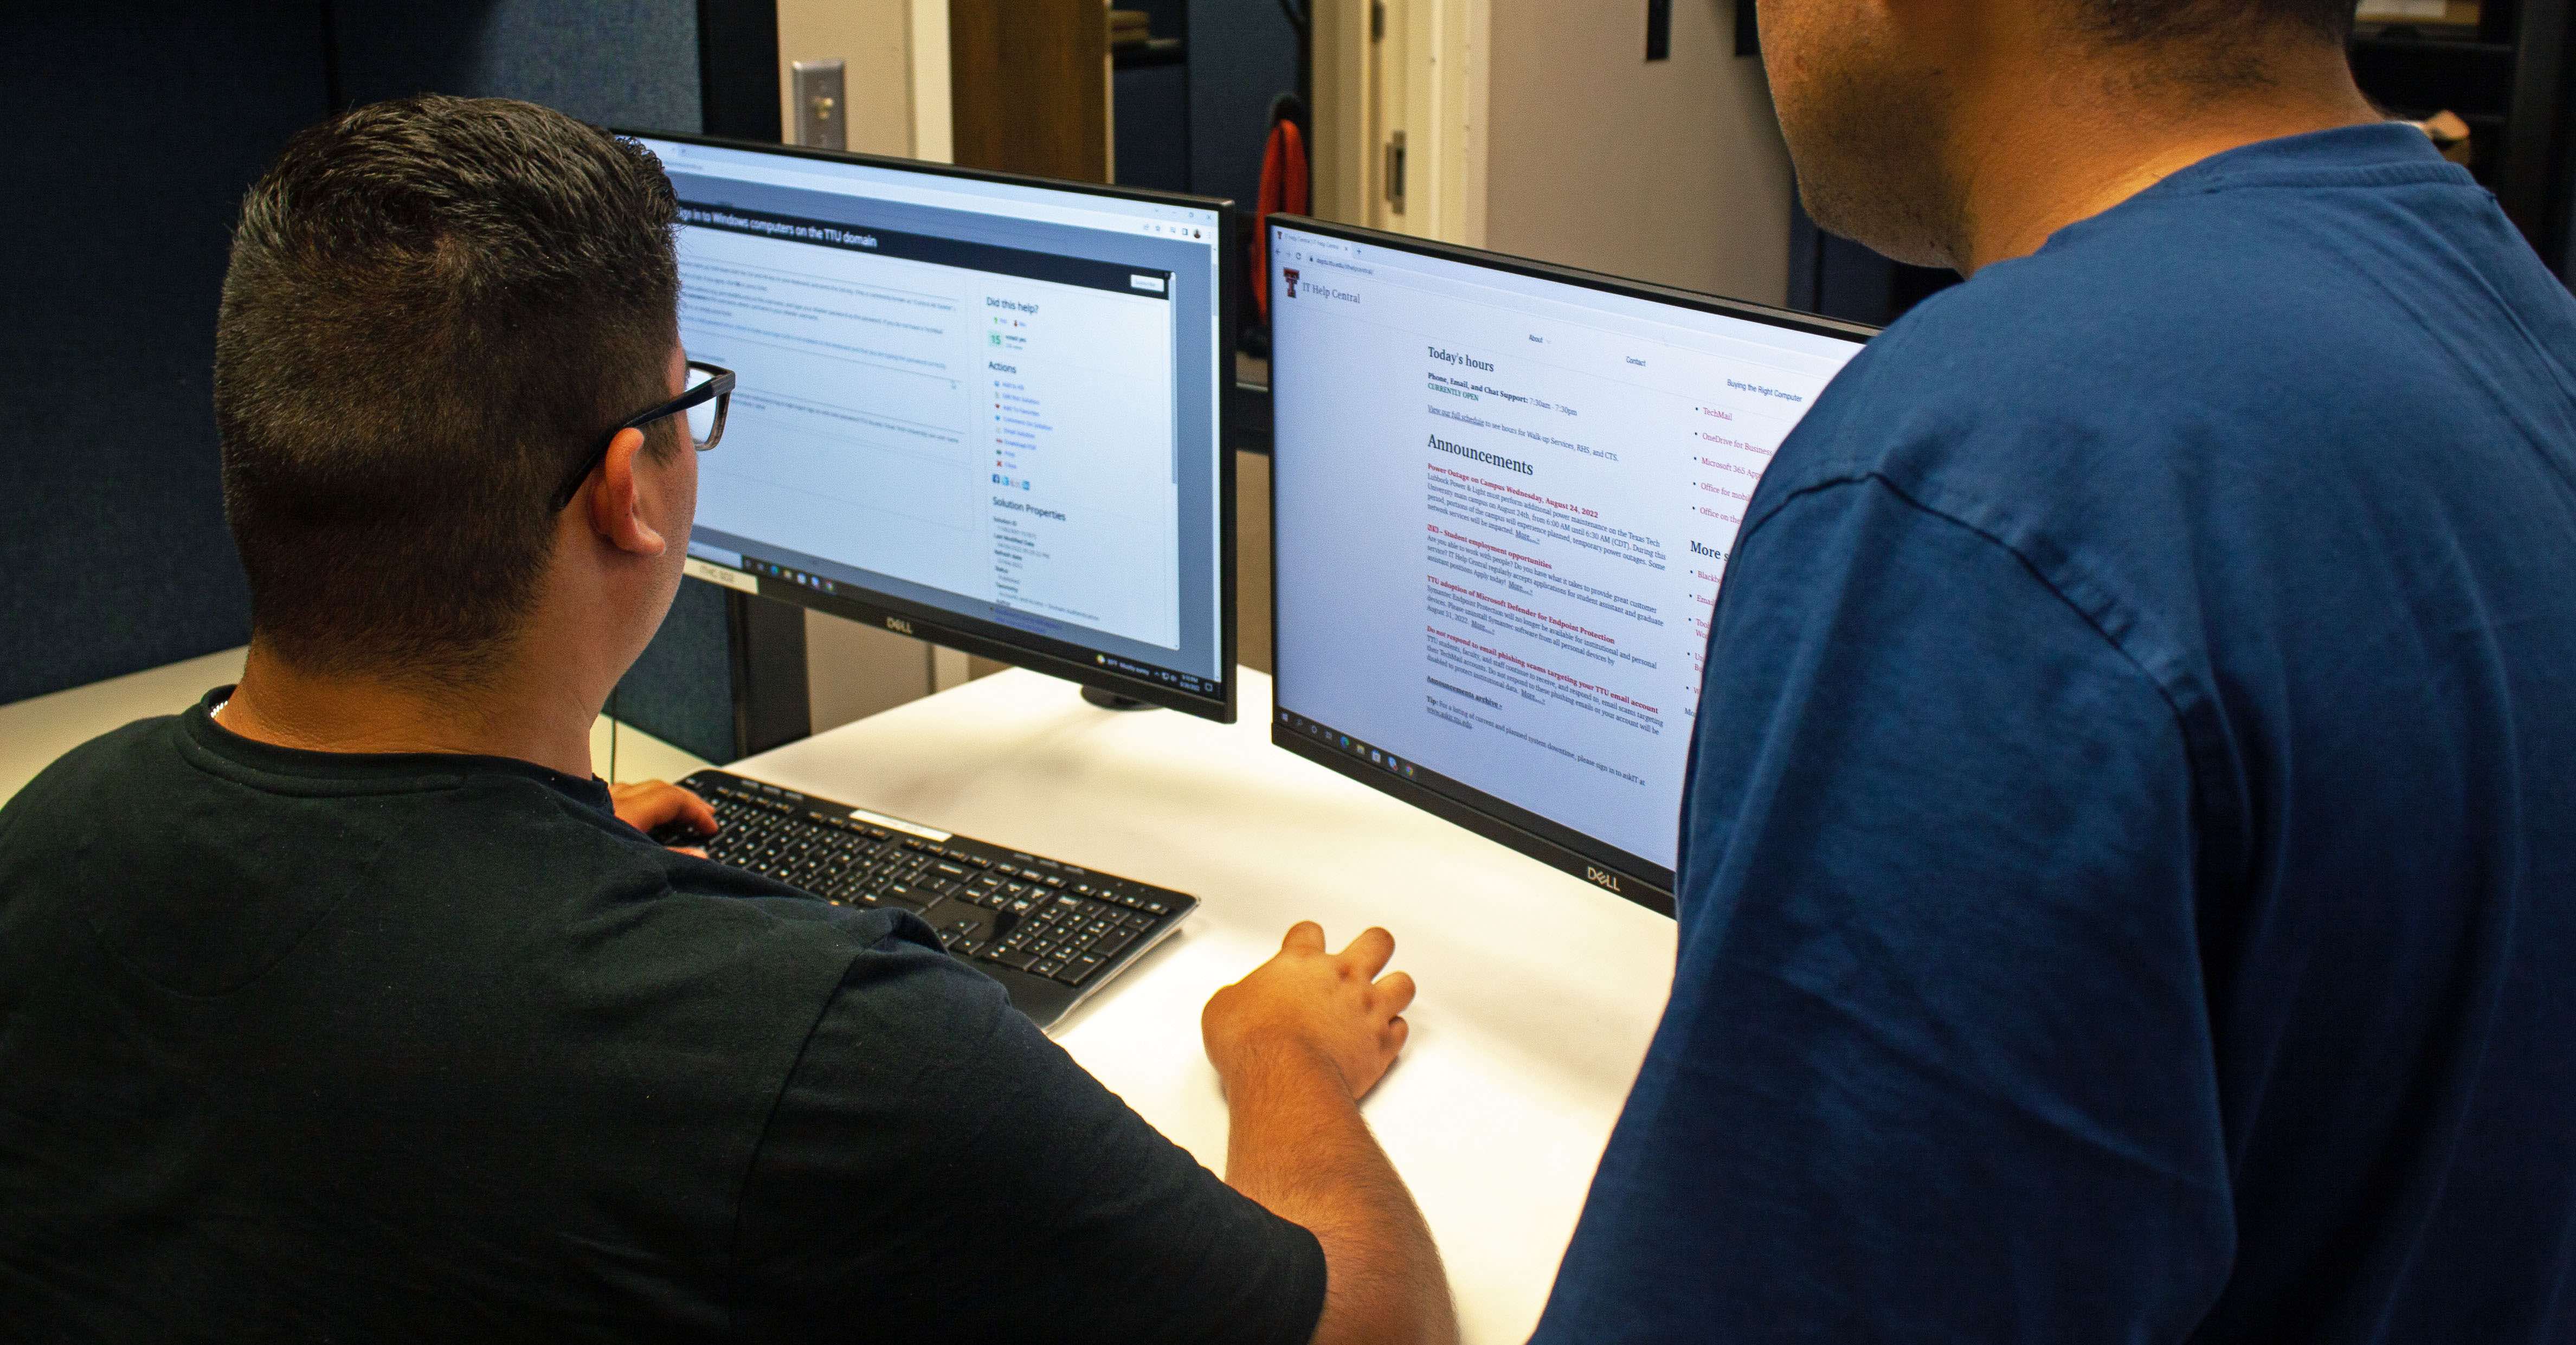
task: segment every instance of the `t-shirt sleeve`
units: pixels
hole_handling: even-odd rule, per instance
[[[1000,987],[935,951],[892,942],[858,958],[817,1025],[779,1100],[745,1184],[736,1242],[738,1326],[755,1339],[1305,1343],[1323,1308],[1326,1265],[1315,1237],[1239,1194],[1149,1125],[1008,1005]]]
[[[1871,477],[1794,495],[1746,537],[1718,606],[1684,819],[1680,953],[1673,996],[1599,1172],[1536,1341],[2138,1341],[2184,1340],[2224,1284],[2235,1238],[2195,922],[2192,769],[2175,713],[2152,679],[2015,552]]]

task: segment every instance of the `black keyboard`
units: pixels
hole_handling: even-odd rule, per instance
[[[709,769],[680,782],[710,803],[721,827],[710,839],[683,825],[662,828],[653,837],[666,845],[698,845],[713,859],[790,884],[836,904],[910,910],[929,923],[951,955],[1002,983],[1015,1006],[1042,1027],[1049,1026],[1172,931],[1198,904],[1197,898],[895,819]]]

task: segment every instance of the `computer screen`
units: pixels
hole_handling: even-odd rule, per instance
[[[690,356],[737,372],[723,442],[702,458],[690,574],[1223,721],[1233,720],[1232,465],[1223,430],[1235,302],[1228,203],[971,172],[905,161],[659,135],[635,137],[662,159],[679,201],[680,334]]]
[[[1302,219],[1272,225],[1271,264],[1276,705],[1272,741],[1655,908],[1670,911],[1683,781],[1713,603],[1753,489],[1782,440],[1871,334],[1866,328]]]

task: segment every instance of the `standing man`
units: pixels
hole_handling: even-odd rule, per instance
[[[427,98],[362,108],[299,135],[246,201],[217,320],[216,402],[228,515],[253,591],[253,639],[244,679],[181,716],[135,724],[70,753],[0,811],[0,1335],[12,1340],[1417,1342],[1454,1341],[1448,1294],[1426,1229],[1355,1106],[1401,1048],[1412,986],[1376,929],[1334,955],[1312,923],[1206,1010],[1206,1048],[1233,1108],[1226,1183],[1155,1132],[902,913],[851,909],[651,842],[644,831],[683,817],[713,829],[704,803],[667,785],[613,792],[591,776],[587,729],[672,602],[695,506],[697,452],[716,448],[729,373],[688,364],[678,342],[672,192],[643,149],[528,103]]]
[[[1671,1004],[1605,1158],[1537,1339],[1541,1342],[2564,1342],[2576,1336],[2576,305],[2472,178],[2359,96],[2345,62],[2353,0],[1763,0],[1763,44],[1782,123],[1813,217],[1894,257],[1971,276],[1892,327],[1822,397],[1758,488],[1716,614],[1684,820],[1679,961]]]

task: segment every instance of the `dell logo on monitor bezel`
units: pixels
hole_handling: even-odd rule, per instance
[[[1588,880],[1609,890],[1623,895],[1618,875],[1597,868],[1586,864],[1585,875]]]
[[[884,623],[887,628],[895,632],[908,636],[914,635],[914,628],[908,620],[900,617],[889,616],[884,618]]]

